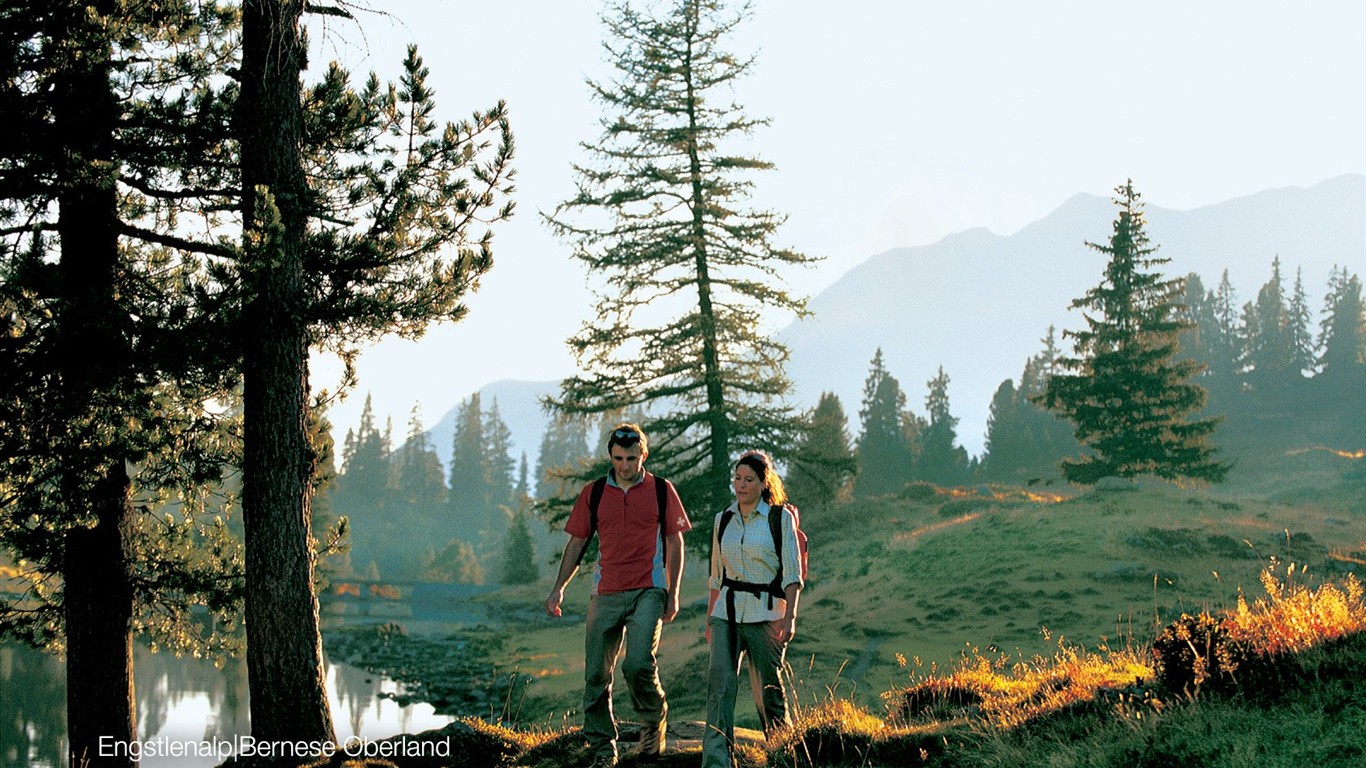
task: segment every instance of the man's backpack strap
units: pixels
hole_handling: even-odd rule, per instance
[[[667,507],[669,480],[655,476],[659,531],[661,560],[667,574],[668,563],[667,558]]]
[[[661,547],[667,548],[666,522],[669,481],[655,476]],[[591,487],[589,501],[590,524],[589,539],[596,533],[598,525],[598,512],[608,479],[604,476],[595,480]],[[576,565],[581,563],[587,548],[587,544],[580,552]],[[661,554],[666,556],[666,549]]]
[[[598,525],[598,510],[608,479],[604,476],[596,480],[591,487],[589,501],[590,529],[587,537],[590,541],[596,532]],[[587,541],[580,551],[576,563],[576,567],[581,563],[588,549]]]

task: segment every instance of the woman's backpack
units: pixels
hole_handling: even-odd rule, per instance
[[[771,514],[767,516],[779,567],[774,578],[766,587],[766,592],[776,598],[784,598],[783,581],[783,540],[781,522],[781,514]],[[791,515],[798,549],[798,560],[800,564],[800,577],[804,582],[807,578],[808,564],[808,538],[801,527],[799,511],[795,505],[785,503],[779,507],[773,507],[770,511],[777,510]],[[721,514],[716,533],[716,541],[720,541],[730,521],[736,513],[729,508]]]

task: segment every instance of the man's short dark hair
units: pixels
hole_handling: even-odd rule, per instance
[[[642,429],[634,423],[621,423],[615,427],[608,437],[607,448],[609,454],[613,445],[629,448],[639,445],[643,454],[648,452],[648,440]]]

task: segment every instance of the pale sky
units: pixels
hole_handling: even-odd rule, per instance
[[[789,288],[811,296],[869,257],[893,248],[925,244],[976,226],[1005,236],[1044,216],[1077,192],[1101,195],[1131,177],[1149,205],[1185,210],[1272,188],[1310,185],[1347,173],[1366,173],[1366,1],[1159,0],[1142,3],[993,0],[843,0],[755,0],[751,17],[731,43],[732,52],[758,56],[752,74],[733,95],[751,116],[771,119],[746,147],[778,168],[755,176],[754,205],[790,216],[777,242],[826,260],[791,277]],[[589,160],[578,143],[596,141],[600,132],[584,80],[616,76],[603,57],[600,0],[383,0],[387,16],[361,15],[358,23],[310,20],[314,67],[305,76],[314,80],[332,58],[348,64],[360,85],[370,70],[394,79],[407,44],[416,42],[429,68],[441,118],[454,121],[505,98],[517,143],[518,215],[494,232],[495,266],[469,300],[470,314],[460,325],[434,326],[420,342],[387,340],[360,356],[360,387],[330,411],[340,437],[355,424],[367,393],[373,396],[378,419],[391,416],[400,436],[416,403],[428,427],[477,389],[500,379],[556,380],[576,371],[564,341],[590,315],[589,277],[539,217],[574,192],[571,164]],[[335,387],[338,366],[315,358],[313,386]]]

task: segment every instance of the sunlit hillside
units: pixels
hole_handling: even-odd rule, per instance
[[[789,651],[800,698],[809,704],[834,694],[875,710],[882,706],[881,694],[913,677],[949,668],[967,652],[1027,659],[1055,654],[1061,642],[1080,649],[1150,643],[1164,625],[1184,613],[1235,605],[1240,594],[1260,594],[1259,573],[1270,564],[1294,565],[1309,578],[1341,576],[1366,567],[1366,483],[1358,460],[1317,451],[1285,458],[1298,471],[1283,477],[1276,492],[1240,496],[1238,488],[1181,488],[1159,483],[1117,484],[1086,492],[996,487],[949,489],[913,484],[897,496],[804,511],[803,521],[811,537],[811,573],[796,638]],[[516,604],[523,622],[502,637],[494,660],[503,673],[528,677],[532,683],[508,695],[509,714],[525,724],[574,722],[582,675],[582,614],[587,604],[586,578],[570,585],[565,620],[534,619],[547,585],[509,588],[483,598],[504,609]],[[665,632],[659,656],[675,717],[702,720],[705,692],[701,683],[707,649],[703,636],[704,564],[695,555],[689,563],[684,612]],[[1315,488],[1303,501],[1292,500],[1295,489]],[[741,705],[741,721],[753,714]]]

